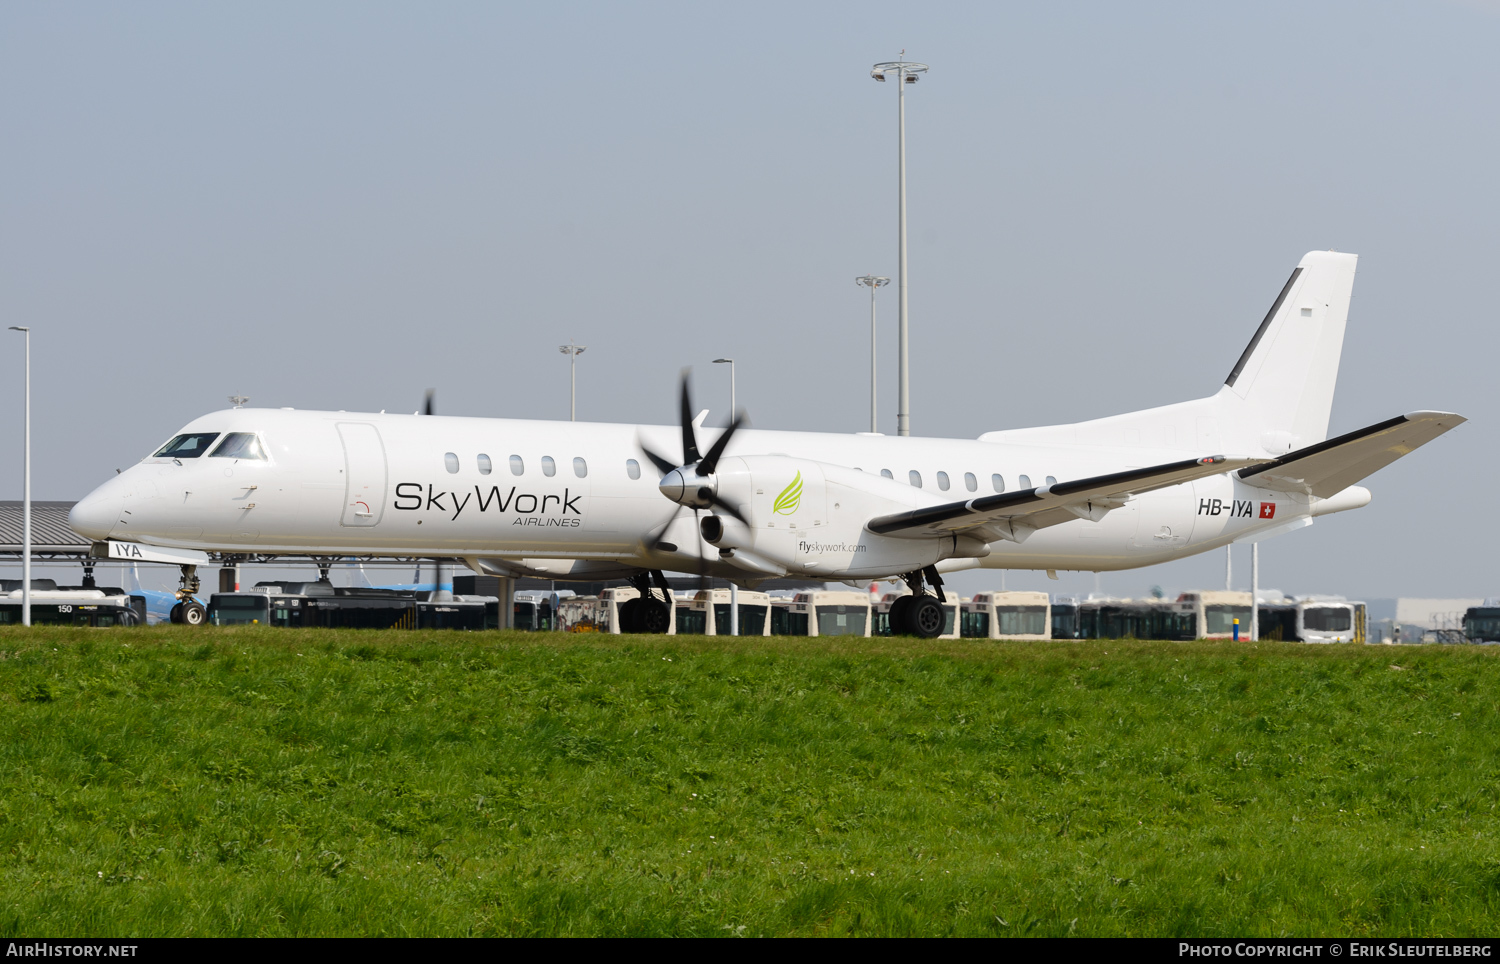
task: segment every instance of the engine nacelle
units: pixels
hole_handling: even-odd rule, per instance
[[[859,470],[783,456],[723,457],[716,469],[718,497],[735,506],[746,519],[744,523],[723,512],[704,519],[701,527],[705,540],[720,549],[723,560],[757,574],[779,575],[791,573],[829,579],[879,577],[909,572],[955,556],[976,557],[989,554],[981,540],[952,536],[937,538],[899,538],[871,533],[864,526],[873,517],[947,502],[916,488]]]

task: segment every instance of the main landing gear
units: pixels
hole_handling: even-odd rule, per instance
[[[194,597],[200,588],[200,582],[195,565],[181,565],[180,587],[175,594],[180,601],[171,608],[169,618],[171,623],[195,626],[202,625],[207,621],[206,608]]]
[[[670,626],[672,598],[669,586],[663,573],[658,570],[640,573],[630,578],[631,585],[640,593],[640,597],[626,601],[620,607],[620,632],[625,633],[665,634]],[[661,590],[662,600],[657,599],[651,585],[653,578]]]
[[[942,604],[946,602],[942,581],[934,566],[904,574],[903,578],[913,594],[900,597],[892,603],[889,615],[891,635],[909,635],[929,639],[941,636],[945,629],[946,615]],[[927,594],[925,581],[930,581],[937,596]]]

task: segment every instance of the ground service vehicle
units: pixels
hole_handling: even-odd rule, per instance
[[[678,599],[675,632],[680,635],[698,634],[713,635],[731,635],[730,591],[726,589],[701,590]],[[769,615],[771,600],[767,593],[740,590],[739,595],[739,636],[770,636]]]
[[[448,601],[420,598],[429,594],[408,591],[361,588],[337,588],[326,582],[284,583],[261,583],[251,590],[212,594],[208,608],[208,621],[216,625],[265,625],[285,627],[400,629],[450,629],[479,630],[499,627],[498,598],[478,596],[456,596]]]
[[[799,591],[789,599],[772,599],[770,635],[809,636],[829,636],[844,635],[869,636],[872,610],[868,593],[853,591]]]
[[[1052,639],[1052,616],[1050,596],[1046,593],[1030,591],[998,591],[977,593],[963,605],[962,633],[965,638],[1025,640]]]

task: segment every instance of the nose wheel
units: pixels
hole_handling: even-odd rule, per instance
[[[171,623],[194,626],[202,625],[207,622],[206,608],[194,598],[175,604],[169,612],[169,618]]]
[[[175,594],[180,601],[172,607],[169,613],[169,621],[174,624],[197,626],[207,622],[206,608],[194,597],[200,588],[200,582],[195,565],[181,565],[180,587]]]

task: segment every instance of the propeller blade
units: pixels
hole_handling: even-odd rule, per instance
[[[430,416],[434,415],[434,397],[435,393],[433,389],[428,389],[425,396],[424,409],[424,415]]]
[[[751,525],[741,512],[735,506],[716,495],[712,495],[710,498],[711,503],[742,523],[748,526]]]
[[[683,465],[689,465],[700,461],[701,457],[696,443],[689,389],[689,369],[684,369],[681,376],[680,413],[683,441]]]
[[[737,413],[727,428],[714,443],[707,454],[699,463],[696,470],[697,475],[701,477],[710,475],[714,472],[718,462],[728,443],[737,430],[744,425],[746,420],[742,413]]]
[[[711,580],[708,574],[706,555],[704,551],[705,544],[701,532],[701,520],[698,509],[694,509],[695,523],[695,541],[698,551],[698,560],[699,588],[700,592],[711,588]],[[707,608],[707,618],[713,618],[714,609],[711,596]]]
[[[661,534],[664,535],[669,531],[685,506],[679,505],[668,520],[661,530]],[[653,543],[652,548],[656,549],[662,546],[664,542],[660,537]],[[677,546],[672,543],[665,543],[670,549],[664,551],[677,551]]]
[[[648,448],[642,444],[638,446],[642,452],[658,469],[661,475],[665,476],[669,472],[676,468],[676,464],[664,457]]]

